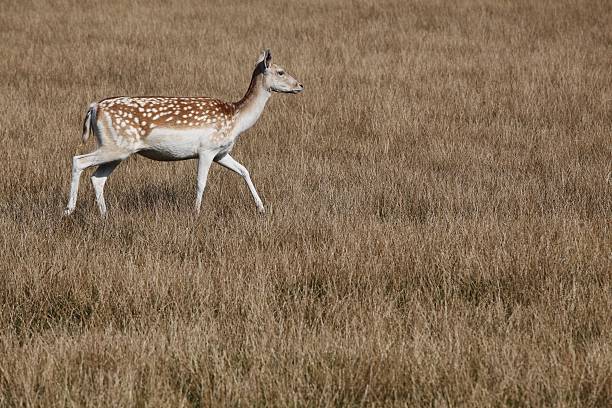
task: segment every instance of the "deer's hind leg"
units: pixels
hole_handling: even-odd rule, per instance
[[[82,171],[90,167],[115,162],[119,162],[125,159],[129,156],[129,153],[122,151],[106,149],[102,147],[95,151],[87,154],[74,156],[72,162],[72,177],[70,190],[70,194],[67,206],[64,212],[65,216],[71,214],[74,210],[76,206],[80,178]],[[104,181],[117,164],[116,163],[108,173],[108,167],[107,167],[98,174],[100,176],[107,172]],[[94,182],[94,188],[96,188],[96,195],[98,190]],[[102,190],[104,184],[102,182]]]
[[[105,184],[107,180],[110,175],[121,162],[118,160],[107,163],[99,165],[94,173],[91,178],[91,181],[94,189],[99,210],[102,217],[105,217],[107,212],[105,201],[103,193]]]

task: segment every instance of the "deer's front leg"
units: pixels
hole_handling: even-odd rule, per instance
[[[266,212],[262,201],[257,192],[251,179],[248,170],[244,166],[234,159],[228,154],[215,161],[226,168],[235,172],[243,177],[255,202],[258,212],[262,214]]]
[[[199,213],[203,196],[204,190],[206,186],[208,173],[213,160],[214,156],[211,152],[205,151],[200,153],[198,159],[197,184],[196,197],[195,209],[196,213]]]

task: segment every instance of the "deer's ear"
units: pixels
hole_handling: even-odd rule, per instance
[[[267,69],[269,68],[271,63],[272,57],[270,49],[265,49],[263,57],[263,60],[265,68]]]
[[[262,64],[264,70],[269,68],[271,59],[271,53],[269,49],[265,49],[259,56],[257,61],[257,65]]]

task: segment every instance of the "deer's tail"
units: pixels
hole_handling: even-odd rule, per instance
[[[83,128],[82,139],[83,143],[86,143],[91,133],[96,133],[97,131],[96,127],[97,117],[97,110],[98,104],[94,102],[90,104],[83,123]]]

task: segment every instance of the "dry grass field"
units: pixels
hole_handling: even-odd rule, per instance
[[[0,406],[602,406],[612,405],[612,1],[383,1],[315,0],[293,1],[82,1],[1,0],[0,10]],[[91,151],[95,144],[81,145],[81,124],[89,103],[113,95],[206,95],[237,101],[245,91],[256,59],[263,47],[271,47],[275,60],[306,85],[304,95],[273,95],[260,121],[237,144],[232,155],[249,169],[269,213],[259,216],[242,178],[214,164],[199,217],[194,214],[196,161],[161,163],[134,156],[120,166],[107,183],[108,220],[99,219],[88,171],[82,179],[77,212],[64,219],[72,155]]]

